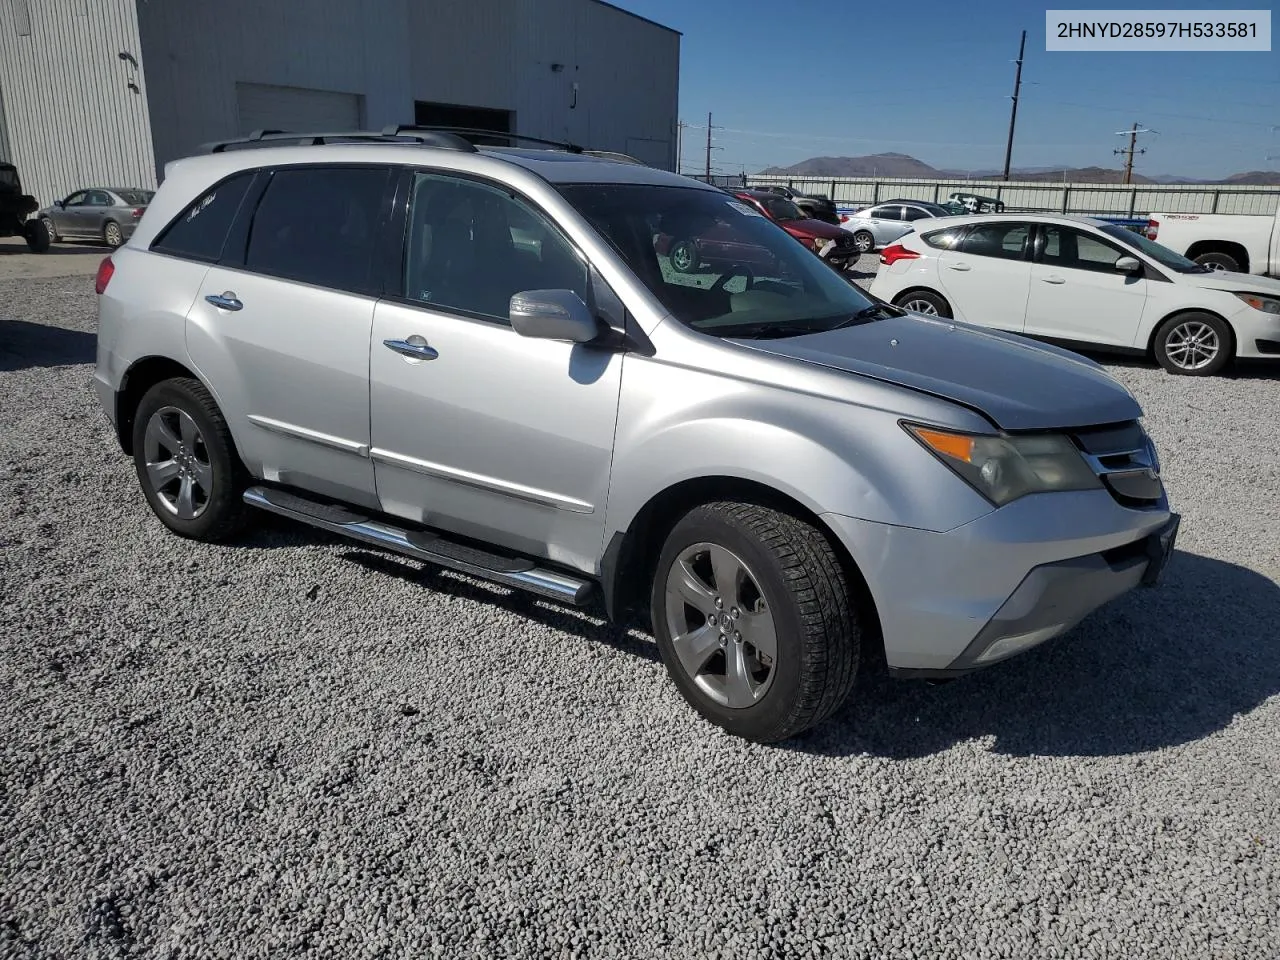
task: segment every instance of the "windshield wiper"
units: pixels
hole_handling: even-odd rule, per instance
[[[906,315],[904,310],[884,304],[873,304],[825,329],[834,330],[866,322],[877,318],[898,317]]]

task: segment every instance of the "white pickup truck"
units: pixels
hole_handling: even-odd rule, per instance
[[[1268,216],[1220,214],[1153,213],[1149,217],[1146,233],[1147,237],[1211,269],[1266,275],[1280,275],[1280,213]]]

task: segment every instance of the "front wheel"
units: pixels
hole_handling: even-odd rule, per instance
[[[1167,372],[1180,375],[1209,376],[1219,374],[1233,358],[1234,338],[1228,325],[1219,317],[1205,313],[1188,313],[1168,319],[1156,332],[1154,350],[1157,361]]]
[[[651,608],[655,634],[666,669],[683,696],[704,718],[738,736],[764,743],[788,739],[825,720],[847,697],[857,672],[860,632],[847,579],[832,546],[817,528],[795,517],[753,504],[718,502],[695,507],[674,526],[660,554],[652,587]]]
[[[170,530],[185,537],[208,542],[226,541],[242,530],[249,510],[241,498],[250,478],[237,453],[228,427],[211,395],[199,381],[188,378],[175,378],[158,383],[143,396],[135,414],[133,428],[133,452],[135,468],[145,496],[154,513]]]
[[[682,240],[677,242],[671,247],[669,257],[672,267],[681,274],[688,274],[694,272],[699,265],[699,255],[696,242],[692,240]]]
[[[854,245],[859,254],[865,254],[872,251],[875,245],[873,236],[868,231],[859,231],[854,234]]]
[[[49,218],[43,218],[42,221],[49,235],[51,243],[58,242],[59,238],[54,222]]]

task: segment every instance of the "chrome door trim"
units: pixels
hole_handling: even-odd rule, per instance
[[[248,414],[247,419],[253,424],[267,431],[290,437],[307,441],[356,455],[363,458],[369,458],[370,448],[365,444],[258,415]]]
[[[369,455],[374,462],[398,467],[425,475],[500,494],[509,497],[578,514],[590,514],[595,511],[592,504],[548,491],[533,488],[411,457],[373,446]]]

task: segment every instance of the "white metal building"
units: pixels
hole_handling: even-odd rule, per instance
[[[656,167],[675,168],[680,33],[599,0],[97,0],[0,0],[0,158],[17,163],[26,190],[45,204],[85,185],[155,186],[166,162],[192,152],[202,143],[266,128],[340,130],[412,123],[481,127],[625,152]]]

